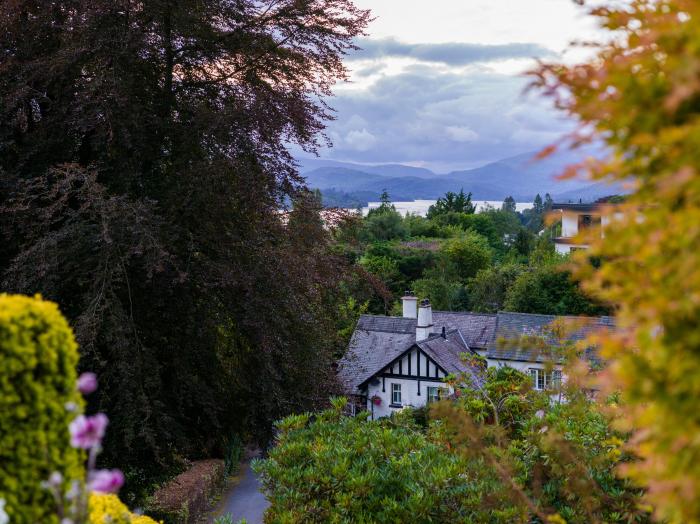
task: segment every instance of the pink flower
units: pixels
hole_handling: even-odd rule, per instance
[[[98,493],[114,493],[118,491],[124,483],[124,476],[122,472],[116,468],[112,470],[96,470],[90,474],[88,484],[89,490]]]
[[[87,417],[80,415],[69,424],[69,429],[71,437],[71,445],[76,448],[89,449],[100,445],[105,433],[106,427],[108,423],[108,419],[106,415],[101,412],[91,417]]]
[[[96,390],[98,386],[97,377],[94,373],[90,372],[85,372],[80,375],[77,382],[77,386],[79,391],[84,395],[90,394]]]

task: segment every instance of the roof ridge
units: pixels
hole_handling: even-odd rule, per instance
[[[499,310],[495,316],[504,315],[518,315],[536,317],[558,318],[579,319],[613,319],[616,317],[609,315],[588,316],[584,315],[561,315],[549,314],[531,313],[512,311],[503,310]]]
[[[495,317],[497,313],[484,313],[468,311],[434,311],[433,313],[447,314],[452,315],[477,316],[488,317]]]

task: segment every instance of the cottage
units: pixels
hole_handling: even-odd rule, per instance
[[[559,350],[562,344],[573,344],[585,339],[594,331],[614,328],[614,319],[610,317],[584,317],[564,316],[558,317],[550,315],[503,312],[499,312],[496,316],[494,332],[487,349],[487,367],[508,366],[531,375],[534,389],[545,390],[562,380],[563,355]],[[587,347],[584,356],[589,362],[597,364],[600,360],[594,347]],[[555,333],[551,326],[556,319],[560,321],[561,333]]]
[[[386,416],[406,406],[420,407],[454,392],[444,380],[449,374],[462,373],[477,387],[481,383],[483,370],[473,359],[463,358],[466,353],[485,357],[488,366],[509,366],[531,374],[535,389],[546,389],[561,379],[561,360],[548,365],[552,358],[517,343],[526,335],[538,335],[551,338],[548,327],[557,317],[549,315],[536,315],[506,312],[491,314],[464,312],[433,312],[429,301],[423,301],[418,308],[416,297],[407,293],[403,300],[403,317],[362,315],[352,336],[347,352],[339,363],[339,377],[355,408],[368,410],[373,418]],[[592,329],[612,326],[612,319],[605,317],[592,319],[565,317],[576,324],[574,331],[567,335],[567,340],[575,341],[585,338]],[[595,360],[595,352],[591,350],[587,356]],[[548,340],[553,346],[557,341]]]

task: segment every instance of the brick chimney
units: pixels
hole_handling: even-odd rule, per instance
[[[407,290],[405,294],[402,298],[403,308],[403,318],[410,318],[414,319],[417,318],[417,297],[414,296],[411,291]]]
[[[429,300],[425,298],[421,303],[418,313],[416,332],[416,341],[419,342],[428,338],[433,329],[432,308]]]

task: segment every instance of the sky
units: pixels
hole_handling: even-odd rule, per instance
[[[529,80],[522,73],[535,65],[535,59],[574,61],[583,57],[582,51],[566,50],[571,40],[592,39],[598,35],[593,20],[571,0],[383,0],[355,0],[358,7],[371,9],[376,19],[368,29],[368,36],[357,42],[363,49],[346,57],[346,64],[351,71],[351,82],[337,85],[330,103],[337,112],[335,121],[329,123],[327,133],[334,145],[321,151],[321,158],[362,163],[401,163],[425,167],[441,172],[474,167],[496,160],[540,149],[558,138],[573,126],[537,94],[523,94]]]

